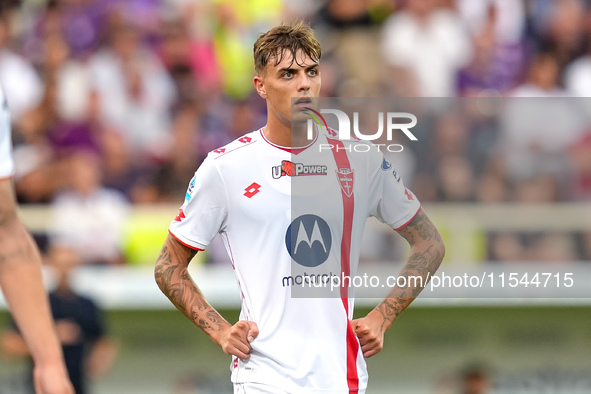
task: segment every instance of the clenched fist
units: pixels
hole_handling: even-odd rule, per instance
[[[384,337],[383,320],[379,314],[371,313],[364,318],[353,320],[350,323],[351,327],[357,336],[359,340],[362,352],[364,357],[368,358],[378,353],[382,350],[384,342]]]
[[[239,358],[245,360],[250,358],[250,352],[252,348],[250,344],[258,335],[259,331],[256,323],[249,321],[238,321],[237,323],[230,327],[223,333],[220,345],[225,353]]]

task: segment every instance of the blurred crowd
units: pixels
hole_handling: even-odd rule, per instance
[[[405,181],[423,202],[492,203],[506,202],[547,203],[590,200],[591,194],[591,128],[586,109],[591,92],[591,0],[125,0],[2,0],[0,22],[0,82],[8,99],[12,115],[17,197],[22,204],[50,204],[56,213],[48,237],[51,243],[73,244],[88,263],[115,264],[127,260],[120,242],[131,204],[180,203],[193,173],[208,152],[265,123],[265,103],[252,90],[252,45],[260,33],[281,22],[303,19],[312,25],[322,46],[322,97],[416,97],[439,102],[464,98],[458,110],[439,113],[421,124],[424,138],[409,148],[402,159]],[[544,245],[559,260],[591,260],[591,236],[584,233],[488,234],[485,260],[535,260]],[[469,109],[485,98],[515,97],[490,113]]]

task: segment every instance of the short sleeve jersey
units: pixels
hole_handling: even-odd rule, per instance
[[[12,146],[11,145],[11,136],[10,119],[7,101],[3,92],[0,88],[0,179],[8,178],[12,176],[14,171],[14,166],[11,153]]]
[[[299,393],[348,393],[366,389],[368,376],[365,362],[358,341],[349,324],[353,316],[354,297],[350,290],[335,297],[294,296],[296,289],[303,290],[307,277],[323,278],[341,274],[356,275],[361,241],[367,217],[374,216],[395,229],[401,228],[417,214],[420,204],[415,195],[405,187],[392,166],[373,144],[361,141],[339,141],[331,130],[318,133],[315,140],[305,148],[291,149],[277,146],[268,141],[261,130],[256,130],[211,153],[196,172],[190,183],[184,202],[168,230],[176,239],[190,248],[204,250],[216,234],[221,234],[233,266],[242,297],[241,319],[255,321],[261,333],[252,343],[251,359],[247,360],[233,359],[231,366],[233,383],[257,382]]]

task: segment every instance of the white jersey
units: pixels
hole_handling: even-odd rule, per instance
[[[11,142],[11,136],[10,119],[7,101],[3,92],[0,88],[0,179],[8,178],[12,176],[14,171],[14,164],[12,158],[11,151],[12,147]]]
[[[261,130],[256,130],[209,154],[192,179],[183,205],[169,229],[173,236],[188,247],[204,250],[217,233],[221,234],[232,263],[242,296],[241,319],[256,322],[260,332],[252,344],[251,358],[247,360],[232,359],[231,369],[233,383],[260,383],[277,387],[292,393],[347,393],[365,390],[368,378],[366,366],[358,340],[348,322],[354,317],[352,292],[337,290],[336,296],[310,297],[319,294],[305,287],[310,278],[326,278],[341,274],[356,275],[362,236],[366,218],[374,216],[396,229],[401,228],[415,216],[420,207],[419,201],[402,183],[392,167],[374,145],[359,141],[338,141],[332,131],[320,133],[308,147],[298,150],[279,147],[266,140]]]

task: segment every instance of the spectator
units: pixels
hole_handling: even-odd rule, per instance
[[[591,40],[591,32],[587,32],[587,52],[583,55],[577,58],[566,66],[564,74],[564,84],[569,93],[577,97],[591,97]]]
[[[459,15],[472,34],[476,36],[480,34],[484,29],[492,28],[494,40],[501,43],[516,43],[522,40],[525,29],[525,7],[524,0],[483,0],[475,2],[470,0],[455,0]]]
[[[474,195],[474,176],[472,168],[467,160],[461,156],[447,156],[441,159],[438,177],[439,181],[438,200],[448,202],[469,202],[473,201]]]
[[[501,176],[492,172],[486,172],[480,176],[475,188],[476,194],[476,200],[480,203],[488,204],[497,203],[502,203],[507,201],[507,186],[504,177]]]
[[[24,34],[24,51],[34,62],[42,62],[39,55],[47,37],[57,35],[62,37],[72,52],[72,57],[79,60],[83,60],[97,50],[102,39],[106,25],[106,10],[102,0],[56,0],[45,2],[46,4],[29,7],[33,11],[28,17],[33,19],[32,28]]]
[[[176,99],[176,93],[173,81],[158,58],[146,47],[141,44],[140,33],[130,22],[118,22],[111,30],[109,45],[98,52],[90,59],[91,80],[99,97],[101,116],[106,125],[122,133],[135,158],[144,160],[167,156],[170,138],[170,112]]]
[[[328,62],[323,56],[323,70],[328,66],[331,60],[340,63],[336,70],[329,69],[328,72],[323,72],[323,77],[329,77],[327,82],[331,84],[330,79],[337,75],[329,75],[334,72],[341,73],[343,82],[335,92],[333,96],[368,97],[390,96],[383,88],[382,83],[384,76],[384,63],[380,54],[380,29],[376,15],[389,14],[394,4],[380,0],[375,1],[329,0],[317,11],[316,20],[317,25],[316,30],[325,37],[321,40],[328,46]],[[330,86],[324,87],[325,80],[322,87],[330,90]],[[373,59],[369,63],[367,59]]]
[[[559,86],[560,67],[557,59],[553,53],[545,52],[536,55],[529,70],[527,83],[517,87],[509,94],[513,97],[566,97],[568,93]]]
[[[577,59],[568,65],[565,71],[565,86],[568,92],[574,96],[581,97],[590,97],[591,93],[591,55],[586,55]]]
[[[69,170],[69,187],[58,193],[52,203],[53,219],[50,231],[50,235],[53,242],[69,246],[77,251],[84,263],[91,264],[118,264],[123,262],[121,244],[123,228],[128,212],[128,203],[122,194],[114,190],[103,187],[101,183],[100,162],[97,157],[84,152],[80,152],[72,156],[67,162]]]
[[[54,79],[48,79],[46,83],[44,98],[40,105],[26,113],[17,123],[20,134],[20,144],[15,143],[14,157],[17,170],[15,176],[15,188],[19,201],[30,203],[48,203],[53,198],[53,194],[66,183],[65,175],[67,170],[63,162],[57,159],[57,153],[52,145],[48,135],[49,130],[56,124],[57,114],[57,87]]]
[[[382,53],[387,64],[393,67],[398,76],[394,82],[394,86],[405,81],[413,81],[400,93],[404,95],[428,97],[450,97],[455,96],[455,81],[458,70],[470,61],[472,54],[469,36],[457,15],[450,10],[438,8],[434,0],[409,0],[406,8],[392,15],[386,21],[383,28],[382,47]]]
[[[43,97],[44,89],[43,83],[29,61],[13,51],[9,48],[10,42],[10,22],[7,13],[0,13],[0,82],[9,103],[13,122],[17,121],[25,112],[34,108],[40,103]]]
[[[574,237],[568,233],[552,232],[540,236],[534,241],[528,249],[527,260],[532,261],[554,263],[562,263],[577,260],[576,249],[574,242]]]
[[[554,54],[560,74],[566,65],[585,52],[583,29],[585,25],[585,6],[583,0],[559,0],[547,1],[532,1],[534,10],[538,9],[541,11],[538,16],[539,20],[533,22],[538,22],[538,29],[536,39],[532,44],[534,52],[551,52]]]
[[[203,95],[213,95],[221,90],[221,84],[219,66],[216,60],[213,41],[207,37],[198,39],[191,36],[189,27],[181,16],[172,18],[163,24],[163,39],[159,49],[163,62],[171,74],[176,83],[177,90],[181,101],[194,100]]]
[[[558,85],[558,62],[552,54],[542,53],[537,55],[530,70],[528,82],[512,91],[512,96],[521,98],[506,101],[501,118],[501,138],[499,142],[499,149],[504,159],[508,174],[515,179],[525,179],[548,174],[562,178],[569,169],[568,159],[565,154],[566,150],[580,138],[584,127],[585,115],[576,101],[567,99],[566,94]]]
[[[458,76],[458,93],[463,96],[476,96],[483,95],[488,96],[501,94],[514,87],[522,76],[525,59],[525,50],[522,35],[524,27],[524,13],[522,0],[494,0],[474,2],[474,1],[459,0],[458,5],[464,20],[471,29],[474,43],[474,57],[468,66],[461,70]]]

